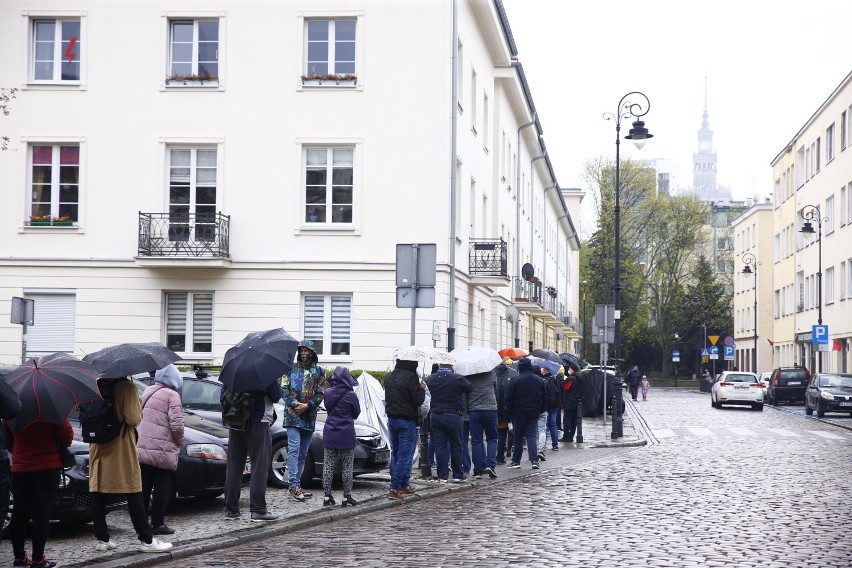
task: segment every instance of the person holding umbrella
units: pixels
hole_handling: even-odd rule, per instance
[[[288,440],[288,469],[289,493],[296,501],[302,501],[313,496],[301,488],[301,479],[305,462],[315,428],[317,410],[323,401],[323,392],[327,386],[323,369],[317,365],[318,359],[314,342],[310,340],[302,340],[297,347],[296,365],[289,374],[282,377],[282,389],[286,398],[285,404],[287,411],[285,418]]]
[[[6,428],[0,425],[0,519],[5,519],[8,512],[8,508],[10,465],[5,436]],[[0,373],[0,419],[7,420],[12,419],[16,417],[21,408],[21,403],[17,393],[13,390],[5,379],[4,375]],[[2,531],[0,531],[0,541],[2,541]]]

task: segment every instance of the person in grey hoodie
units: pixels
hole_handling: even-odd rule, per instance
[[[494,370],[486,372],[466,376],[472,385],[472,390],[468,396],[468,409],[472,450],[472,462],[474,479],[481,479],[482,475],[486,474],[492,479],[497,478],[496,469],[498,408],[496,391],[497,387],[497,376]],[[486,437],[483,445],[483,433]]]

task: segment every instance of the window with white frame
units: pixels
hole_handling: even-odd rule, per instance
[[[304,222],[309,223],[334,224],[340,225],[353,223],[354,190],[354,147],[349,146],[335,147],[306,147],[304,151],[305,163],[305,211]]]
[[[490,137],[489,112],[489,98],[487,93],[483,93],[483,149],[488,152],[490,144],[489,135]]]
[[[36,357],[58,352],[73,353],[75,348],[76,291],[72,289],[24,289],[24,297],[29,300],[33,300],[33,317],[34,325],[27,328],[26,357]]]
[[[845,111],[841,113],[840,130],[840,147],[841,151],[845,150],[847,143],[847,112]]]
[[[812,175],[814,175],[820,171],[821,165],[821,139],[817,138],[813,146],[812,156],[813,164]]]
[[[775,289],[773,297],[773,312],[775,320],[781,316],[780,310],[780,290]]]
[[[169,241],[210,241],[215,239],[217,202],[217,148],[200,148],[170,148],[168,157],[169,181]]]
[[[180,292],[166,292],[165,297],[165,327],[166,345],[174,352],[184,354],[212,354],[213,306],[214,293],[209,291]]]
[[[471,129],[475,136],[477,132],[477,99],[478,95],[477,90],[477,73],[475,68],[471,68],[471,83],[470,87],[471,99]]]
[[[315,343],[318,356],[338,356],[351,355],[351,326],[352,296],[341,294],[306,294],[303,299],[303,321],[304,339],[311,340]]]
[[[825,290],[825,300],[826,304],[830,304],[834,302],[835,298],[835,271],[834,267],[828,267],[825,272],[825,280],[824,284]]]
[[[840,215],[840,227],[845,226],[847,222],[847,211],[846,207],[847,195],[847,190],[846,186],[842,186],[840,190],[840,209],[839,207]]]
[[[458,39],[457,46],[456,72],[457,92],[456,94],[457,98],[457,104],[459,113],[464,113],[462,104],[463,96],[464,74],[464,46],[462,41]]]
[[[80,169],[80,148],[78,144],[34,144],[29,147],[30,172],[29,213],[29,225],[48,225],[76,223],[79,219]]]
[[[846,291],[846,298],[852,298],[852,256],[846,261],[847,273],[846,280],[847,284]]]
[[[845,300],[847,293],[847,280],[846,265],[846,261],[842,261],[840,264],[839,275],[839,292],[838,296],[841,301]]]
[[[834,232],[835,228],[835,220],[834,199],[833,195],[827,198],[825,202],[825,212],[824,210],[825,217],[824,221],[825,225],[825,229],[824,234],[830,234]]]
[[[305,19],[305,39],[306,43],[305,54],[305,75],[309,77],[354,77],[356,73],[356,36],[357,20],[353,18],[344,19]]]
[[[847,224],[852,223],[852,181],[847,186],[847,198],[845,208],[846,206],[846,220]]]
[[[170,21],[169,79],[179,79],[217,81],[219,77],[219,19],[175,19]]]
[[[31,77],[32,81],[57,82],[79,82],[81,78],[81,18],[70,18],[42,19],[32,19]]]
[[[833,160],[835,156],[835,125],[833,122],[826,130],[826,163],[827,163]]]

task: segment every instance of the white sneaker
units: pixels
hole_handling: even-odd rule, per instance
[[[142,552],[156,553],[165,552],[169,551],[173,546],[172,543],[161,541],[157,538],[153,538],[151,544],[140,543],[139,548]]]
[[[111,540],[106,542],[98,540],[96,544],[95,550],[99,552],[103,552],[113,550],[118,548],[118,544]]]

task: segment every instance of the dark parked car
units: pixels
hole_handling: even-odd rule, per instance
[[[769,383],[766,395],[770,404],[776,406],[783,402],[799,402],[804,403],[806,390],[811,379],[811,374],[805,367],[783,367],[773,370]]]
[[[826,412],[852,413],[852,374],[818,373],[813,376],[807,389],[805,404],[805,411],[807,415],[812,415],[815,409],[818,417],[823,417]]]
[[[184,382],[182,392],[182,402],[184,409],[192,412],[210,421],[221,425],[221,409],[220,396],[222,385],[211,373],[206,379],[191,372],[183,372]],[[355,421],[357,443],[355,449],[354,476],[372,473],[386,469],[389,461],[389,449],[377,430],[364,422]],[[279,488],[288,486],[287,459],[287,431],[282,420],[286,411],[284,406],[276,404],[277,421],[271,426],[272,442],[272,457],[269,466],[269,484]],[[305,487],[315,477],[322,478],[324,452],[322,444],[322,435],[325,413],[322,407],[316,420],[316,428],[305,463],[301,484]],[[150,384],[154,382],[152,378],[144,377],[138,381]],[[341,465],[336,464],[337,474]]]

